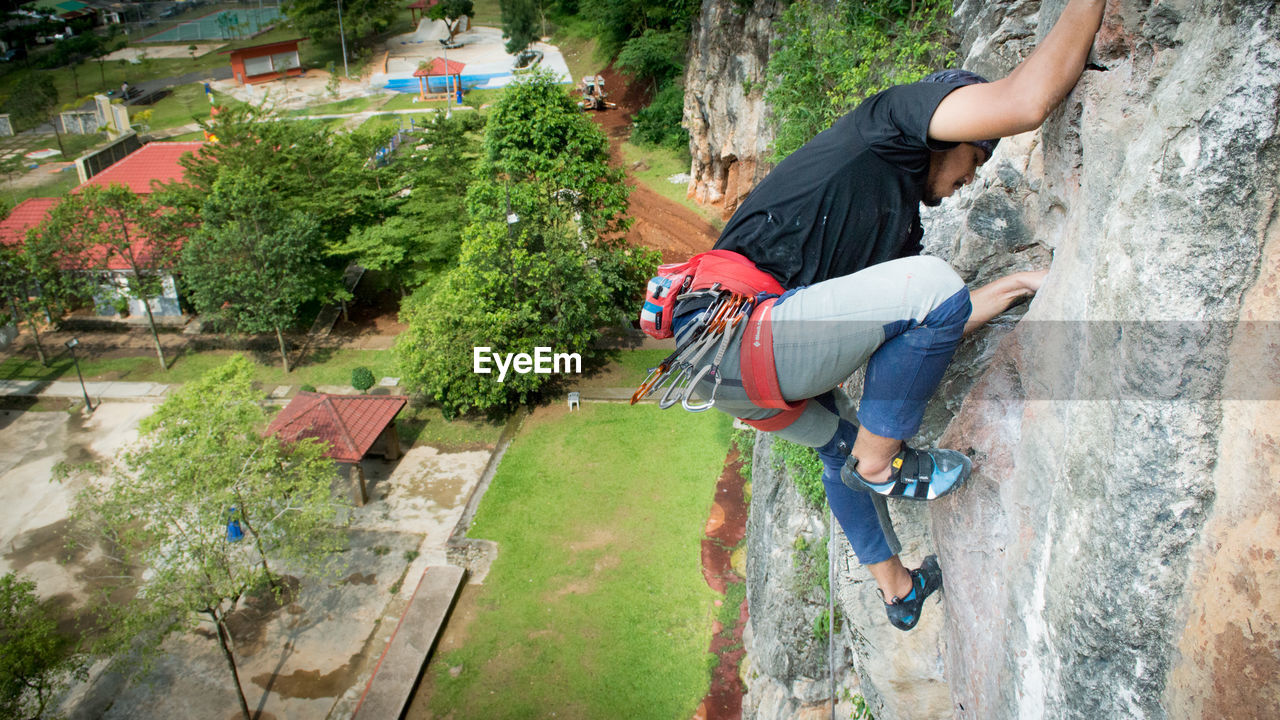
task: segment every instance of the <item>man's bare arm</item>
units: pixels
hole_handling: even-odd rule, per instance
[[[1041,286],[1048,270],[1015,273],[998,279],[971,292],[972,311],[969,320],[965,323],[964,334],[969,334],[1007,309],[1019,298],[1035,294]]]
[[[937,107],[931,120],[928,132],[929,137],[940,141],[959,142],[993,139],[1013,135],[1038,128],[1075,85],[1083,71],[1093,39],[1101,24],[1106,0],[1071,0],[1044,41],[1006,77],[996,81],[965,86],[948,94]]]

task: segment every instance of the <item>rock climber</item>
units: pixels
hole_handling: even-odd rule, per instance
[[[917,625],[924,600],[942,585],[941,570],[932,554],[914,571],[903,565],[883,497],[934,499],[960,485],[969,475],[971,460],[955,450],[911,448],[905,442],[918,432],[924,411],[962,337],[1039,289],[1048,271],[1018,272],[971,291],[946,261],[922,255],[920,205],[934,206],[974,180],[977,169],[990,158],[999,139],[1038,128],[1080,78],[1103,14],[1104,0],[1071,0],[1039,47],[1006,77],[991,82],[964,70],[946,70],[872,96],[782,162],[747,196],[722,232],[711,255],[719,258],[697,264],[697,280],[674,306],[671,328],[678,342],[691,336],[690,327],[726,327],[707,316],[734,317],[715,297],[745,277],[744,298],[756,294],[740,333],[716,353],[712,373],[698,373],[690,386],[719,409],[791,441],[818,449],[829,504],[858,558],[876,580],[891,624],[906,631]],[[832,391],[865,364],[863,396],[855,412],[844,393]],[[713,354],[707,351],[692,364],[705,370]]]

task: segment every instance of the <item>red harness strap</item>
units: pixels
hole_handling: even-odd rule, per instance
[[[807,399],[789,404],[782,396],[774,362],[771,321],[773,307],[778,298],[772,298],[763,302],[754,310],[742,337],[740,355],[740,363],[744,390],[753,403],[761,407],[781,409],[781,413],[759,420],[742,419],[744,423],[763,431],[776,431],[791,425],[801,416],[807,404]]]
[[[741,342],[740,361],[744,390],[752,402],[760,407],[781,409],[779,414],[760,420],[742,420],[747,424],[764,431],[775,431],[789,426],[799,418],[807,403],[807,399],[789,403],[783,399],[778,381],[773,351],[771,319],[776,297],[764,301],[754,309],[743,334]],[[714,250],[700,256],[699,264],[691,290],[703,289],[719,283],[722,288],[753,297],[761,292],[780,295],[786,291],[772,276],[756,267],[749,259],[735,252],[723,250]]]

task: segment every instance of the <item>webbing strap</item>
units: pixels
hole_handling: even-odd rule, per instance
[[[786,427],[796,421],[803,412],[808,400],[788,402],[783,398],[778,381],[774,359],[771,324],[772,310],[777,298],[771,298],[761,303],[753,312],[741,341],[740,365],[744,390],[753,404],[766,408],[775,408],[783,411],[776,415],[759,420],[742,420],[750,425],[764,431],[775,431]]]

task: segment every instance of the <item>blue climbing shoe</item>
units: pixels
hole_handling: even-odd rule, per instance
[[[919,569],[910,571],[913,585],[911,592],[904,598],[895,597],[890,601],[884,603],[889,622],[895,627],[904,631],[914,628],[920,617],[924,600],[936,590],[942,587],[942,574],[935,555],[929,555],[923,561]]]
[[[921,500],[932,500],[943,496],[957,488],[969,477],[972,467],[972,461],[963,454],[954,450],[938,449],[917,450],[903,445],[902,450],[891,460],[891,473],[889,479],[880,483],[869,482],[857,472],[857,459],[850,455],[842,469],[841,478],[845,485],[854,490],[868,490],[884,496]]]

